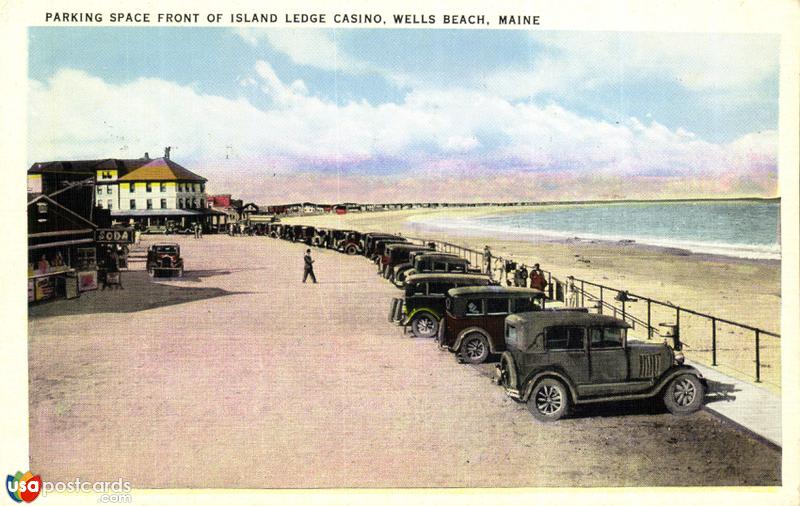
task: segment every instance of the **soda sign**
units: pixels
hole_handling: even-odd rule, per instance
[[[95,234],[95,240],[99,243],[103,243],[126,244],[134,242],[134,235],[132,227],[123,229],[119,228],[112,228],[110,229],[96,229]]]

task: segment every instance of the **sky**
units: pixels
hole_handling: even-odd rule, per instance
[[[172,145],[171,159],[209,179],[209,190],[265,204],[303,200],[331,202],[578,200],[617,198],[777,196],[779,36],[759,34],[696,34],[509,30],[101,27],[29,28],[28,162],[55,160],[155,157]]]

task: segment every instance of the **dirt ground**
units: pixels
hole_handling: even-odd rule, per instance
[[[301,284],[303,246],[261,237],[207,236],[201,240],[180,236],[187,272],[183,279],[148,279],[140,262],[123,275],[124,290],[86,293],[76,300],[64,300],[31,307],[29,322],[31,468],[52,481],[126,479],[139,488],[189,487],[254,488],[387,487],[493,487],[779,485],[782,454],[703,411],[687,417],[674,417],[656,404],[628,403],[581,409],[573,417],[551,424],[538,423],[488,379],[492,366],[470,367],[458,364],[449,352],[440,352],[432,341],[404,338],[401,329],[387,322],[389,301],[399,290],[378,278],[369,260],[314,249],[319,285]]]

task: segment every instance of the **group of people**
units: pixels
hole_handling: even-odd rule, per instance
[[[527,265],[523,264],[518,266],[512,262],[507,262],[506,270],[506,283],[508,286],[523,287],[528,287],[543,291],[551,284],[545,276],[538,263],[535,264],[529,272]]]

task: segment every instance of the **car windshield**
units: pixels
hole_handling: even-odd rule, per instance
[[[161,253],[169,254],[173,254],[177,253],[177,247],[173,246],[159,246],[155,248],[156,252]]]

